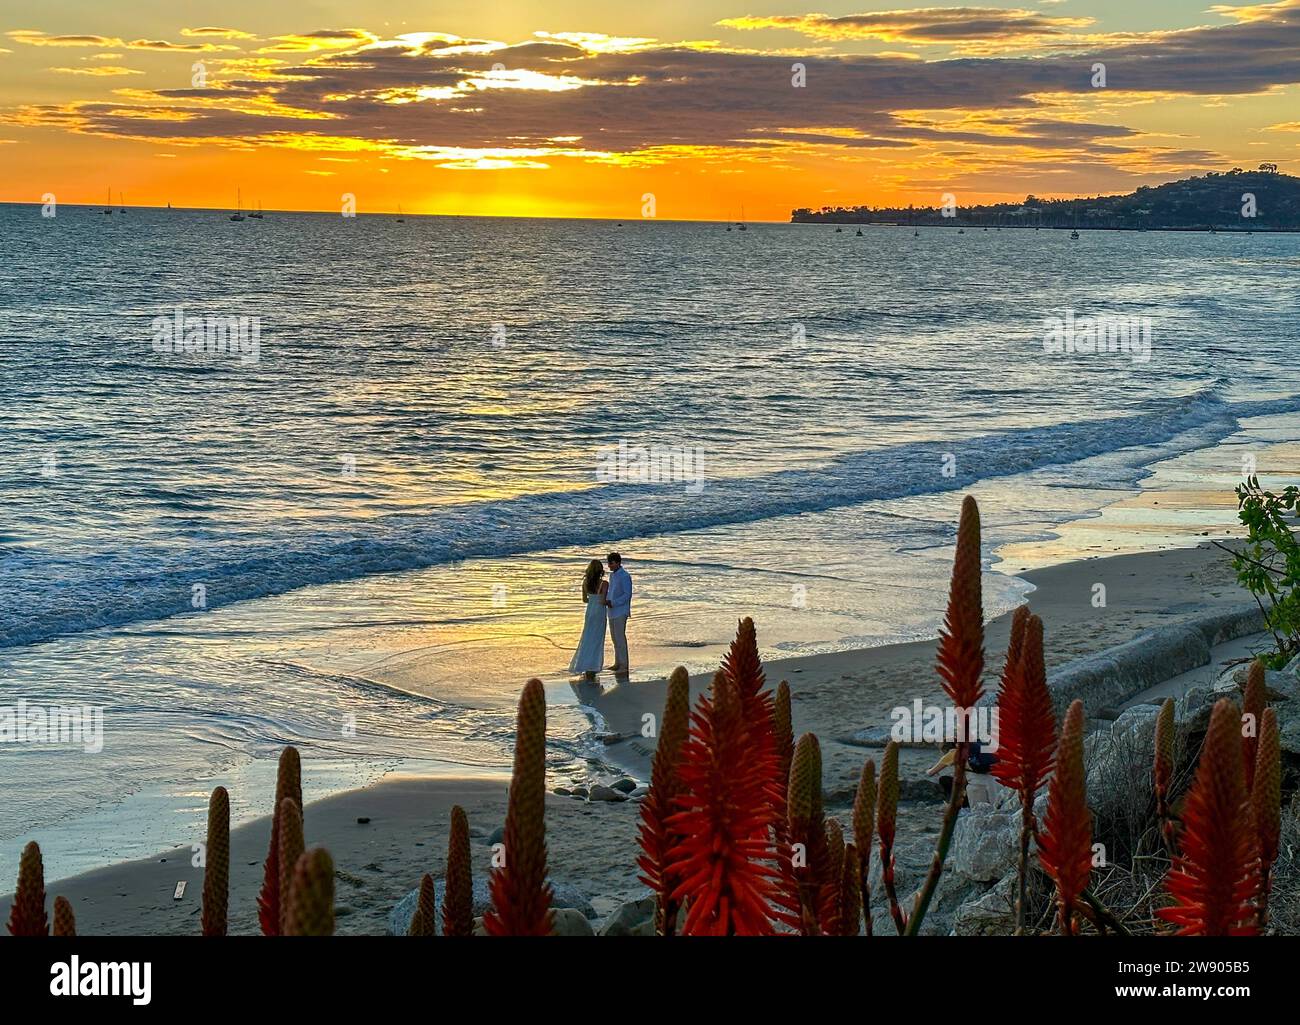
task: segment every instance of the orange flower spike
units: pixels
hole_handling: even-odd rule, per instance
[[[47,936],[49,931],[47,915],[45,909],[45,892],[42,855],[38,844],[34,840],[26,845],[21,855],[17,885],[13,898],[7,927],[12,936]]]
[[[1173,698],[1166,698],[1162,704],[1157,716],[1154,745],[1155,749],[1153,770],[1154,786],[1158,801],[1168,799],[1174,770],[1175,704]]]
[[[854,803],[852,821],[856,851],[859,862],[857,873],[861,883],[860,908],[864,916],[866,934],[871,935],[870,895],[869,878],[870,854],[874,835],[877,791],[874,761],[867,759],[864,763]]]
[[[230,851],[229,840],[229,797],[225,787],[214,788],[210,797],[202,895],[201,931],[203,936],[226,936],[228,919],[229,866]]]
[[[279,935],[286,935],[288,908],[287,896],[293,880],[293,872],[305,850],[302,814],[300,806],[290,797],[281,802],[277,860],[281,871],[279,892],[282,896]]]
[[[776,848],[773,840],[774,812],[767,793],[773,765],[756,759],[737,684],[721,671],[714,677],[711,700],[702,697],[693,713],[690,736],[684,749],[680,772],[685,791],[676,799],[680,810],[666,821],[679,840],[669,852],[669,870],[679,882],[671,897],[689,906],[680,930],[683,935],[765,935],[773,932]]]
[[[962,503],[948,606],[938,648],[937,667],[946,694],[957,709],[974,707],[983,693],[980,680],[984,668],[980,522],[978,507],[973,497],[967,495]]]
[[[1007,666],[999,692],[997,708],[997,759],[991,772],[1002,784],[1021,793],[1031,807],[1034,795],[1046,781],[1054,765],[1056,741],[1056,725],[1051,694],[1047,686],[1043,646],[1043,624],[1039,617],[1026,612],[1021,629],[1019,665],[1014,668]]]
[[[1266,693],[1264,668],[1260,659],[1255,659],[1250,666],[1244,691],[1243,724],[1243,760],[1246,787],[1248,792],[1253,788],[1256,754],[1261,726],[1261,719],[1266,703]]]
[[[848,936],[858,936],[862,917],[861,895],[863,891],[860,869],[861,860],[855,844],[847,843],[845,849],[845,854],[840,891],[841,895],[839,922],[839,935]]]
[[[1265,708],[1262,714],[1255,772],[1255,787],[1251,793],[1260,855],[1264,868],[1271,867],[1278,857],[1280,845],[1281,819],[1281,759],[1279,726],[1276,711],[1272,708]]]
[[[425,873],[421,879],[416,907],[408,927],[408,935],[426,937],[436,935],[435,893],[434,882],[430,874]]]
[[[846,848],[842,826],[836,818],[830,817],[825,820],[826,852],[824,878],[821,886],[820,901],[820,927],[823,934],[831,936],[843,935],[841,918],[843,898],[844,867]]]
[[[54,903],[54,911],[52,935],[56,937],[76,937],[76,932],[75,916],[70,902],[64,896],[56,896]]]
[[[749,616],[739,622],[737,632],[722,663],[722,670],[735,684],[742,702],[747,704],[761,693],[765,684],[765,678],[758,652],[755,623]]]
[[[815,935],[819,932],[821,887],[824,881],[827,852],[826,824],[823,813],[821,791],[821,758],[819,742],[814,734],[804,733],[796,745],[788,788],[787,835],[794,863],[793,868],[801,909],[801,928],[805,935]]]
[[[898,745],[892,740],[887,743],[882,759],[877,798],[877,833],[880,839],[880,854],[882,866],[882,884],[885,890],[896,929],[901,936],[906,929],[906,918],[898,904],[894,881],[894,862],[893,847],[896,831],[897,808],[899,796],[898,767]]]
[[[1235,703],[1221,698],[1213,709],[1194,782],[1183,805],[1181,851],[1165,882],[1174,904],[1155,912],[1159,917],[1178,926],[1178,935],[1255,935],[1258,931],[1258,910],[1255,904],[1259,887],[1259,863],[1250,798],[1246,790],[1242,755],[1241,714]]]
[[[791,696],[788,681],[781,680],[778,686],[773,707],[773,728],[777,760],[777,775],[783,797],[787,790],[791,763],[794,750],[794,741],[792,721]]]
[[[667,820],[676,810],[676,800],[683,788],[680,775],[682,752],[689,733],[689,675],[685,667],[677,667],[669,678],[664,710],[652,765],[650,788],[641,804],[639,838],[641,853],[637,863],[642,873],[639,879],[652,889],[657,897],[656,930],[659,935],[670,935],[675,931],[677,906],[670,896],[676,885],[668,870],[668,853],[678,840],[667,825]]]
[[[1281,818],[1281,786],[1282,776],[1279,726],[1276,711],[1271,708],[1265,708],[1262,715],[1253,788],[1251,792],[1251,803],[1260,861],[1259,925],[1262,929],[1267,923],[1267,905],[1272,883],[1272,868],[1277,859],[1280,846]]]
[[[278,935],[282,916],[281,902],[288,896],[280,890],[282,872],[278,856],[281,809],[283,799],[292,798],[302,809],[301,766],[299,752],[293,746],[287,746],[282,752],[278,764],[276,794],[273,808],[270,844],[264,867],[264,882],[258,897],[259,921],[264,935]]]
[[[285,936],[330,936],[334,934],[335,924],[334,891],[335,868],[331,857],[325,848],[316,848],[299,855],[286,896],[287,911]]]
[[[547,860],[544,819],[545,797],[545,697],[542,682],[533,677],[525,686],[518,708],[514,761],[502,842],[503,864],[492,869],[489,884],[494,906],[484,917],[484,926],[489,935],[549,935],[553,930],[552,889],[546,880]]]
[[[471,856],[468,820],[463,808],[458,805],[451,808],[451,823],[446,868],[444,897],[442,907],[442,932],[444,936],[471,936],[473,931]]]
[[[1043,834],[1039,838],[1040,860],[1046,872],[1056,884],[1058,909],[1062,932],[1067,935],[1074,934],[1073,912],[1083,891],[1088,885],[1092,864],[1092,821],[1086,798],[1086,776],[1083,760],[1084,715],[1082,701],[1076,700],[1069,706],[1057,751],[1055,770],[1051,781]]]

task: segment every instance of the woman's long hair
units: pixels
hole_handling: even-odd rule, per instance
[[[582,592],[583,602],[587,601],[589,595],[596,593],[604,572],[602,564],[599,560],[592,560],[589,564],[584,575]]]

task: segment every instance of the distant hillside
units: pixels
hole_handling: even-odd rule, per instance
[[[954,216],[944,217],[939,207],[824,207],[819,210],[794,209],[791,220],[796,223],[891,223],[911,225],[1032,227],[1132,230],[1300,230],[1300,178],[1278,173],[1275,165],[1265,164],[1257,171],[1234,169],[1138,189],[1132,194],[1091,198],[1050,200],[1028,196],[1024,202],[957,207]],[[1253,196],[1254,217],[1246,215],[1252,201],[1246,195]]]

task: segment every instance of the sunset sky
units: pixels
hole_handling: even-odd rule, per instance
[[[661,219],[731,219],[786,220],[794,206],[910,203],[936,205],[950,191],[959,203],[1116,192],[1209,170],[1276,162],[1284,172],[1300,173],[1300,0],[1239,6],[1180,0],[1046,0],[1001,6],[905,7],[895,0],[800,3],[789,0],[674,0],[655,4],[600,0],[422,3],[388,0],[119,4],[45,0],[20,11],[10,4],[0,27],[0,201],[101,203],[110,187],[131,205],[234,206],[236,189],[268,209],[339,210],[343,193],[355,194],[358,212],[442,213],[637,218],[648,192]],[[1094,87],[1096,63],[1105,64],[1105,88]]]

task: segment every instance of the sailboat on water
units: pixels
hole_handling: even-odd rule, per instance
[[[263,219],[264,217],[260,200],[258,202],[258,209],[254,212],[250,212],[249,217],[256,219]]]
[[[111,186],[108,191],[108,199],[107,206],[104,210],[102,214],[110,216],[113,214],[111,195]]]
[[[397,223],[404,223],[404,218],[401,204],[399,202],[398,207],[398,216],[396,219]]]
[[[745,222],[745,217],[744,206],[742,203],[741,208],[741,216],[737,226],[739,231],[746,231],[747,229]]]
[[[127,212],[125,207],[124,198],[123,194],[119,190],[120,213],[124,214]]]
[[[234,221],[244,221],[245,217],[242,212],[242,194],[241,190],[237,189],[237,213],[230,215],[229,220]]]

